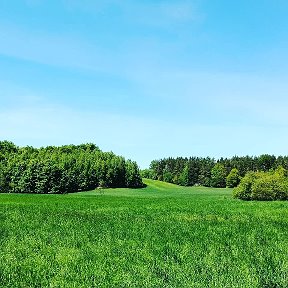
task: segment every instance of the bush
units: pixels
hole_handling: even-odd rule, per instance
[[[251,200],[251,193],[252,185],[256,177],[257,177],[256,172],[248,172],[242,179],[239,184],[233,191],[233,195],[236,199],[237,198],[244,200]]]
[[[233,196],[240,199],[245,200],[288,200],[288,184],[287,171],[280,166],[276,171],[270,172],[250,172],[245,175],[242,179],[240,183],[233,191]]]

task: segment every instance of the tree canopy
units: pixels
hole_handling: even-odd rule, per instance
[[[217,160],[209,157],[204,158],[200,157],[195,157],[185,158],[181,157],[173,158],[166,158],[158,160],[153,160],[150,165],[150,168],[143,171],[142,176],[148,178],[166,181],[172,183],[185,186],[201,185],[211,187],[235,187],[239,184],[240,180],[248,171],[261,171],[265,172],[276,169],[277,167],[281,166],[288,170],[288,156],[282,156],[276,157],[273,155],[264,154],[257,157],[245,156],[241,157],[235,156],[231,158],[221,158]]]
[[[30,146],[20,148],[8,141],[0,141],[0,192],[29,193],[63,193],[90,190],[100,187],[142,187],[143,183],[140,176],[139,168],[136,162],[130,160],[126,160],[122,157],[118,156],[111,152],[103,152],[94,144],[68,145],[57,147],[53,146],[43,147],[38,149]]]

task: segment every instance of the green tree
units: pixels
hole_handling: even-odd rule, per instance
[[[92,190],[99,186],[112,187],[142,187],[143,184],[137,164],[131,161],[125,162],[124,158],[116,155],[111,152],[102,152],[95,144],[68,145],[57,147],[52,146],[38,149],[31,147],[18,148],[12,143],[5,141],[0,143],[0,192],[30,193],[64,193],[68,192]]]
[[[189,166],[188,163],[187,163],[184,168],[181,174],[180,175],[179,180],[179,184],[183,186],[189,186],[191,185],[190,172]]]
[[[213,167],[215,164],[215,160],[210,158],[211,157],[207,157],[205,158],[200,158],[200,162],[199,177],[199,184],[207,187],[211,186],[211,171]]]
[[[0,141],[0,153],[2,154],[6,154],[17,153],[19,148],[12,142],[11,141],[3,140],[5,141]]]
[[[0,161],[0,193],[1,193],[5,192],[6,188],[5,174],[4,170],[4,166]]]
[[[274,164],[276,161],[276,157],[273,155],[264,154],[257,157],[256,161],[257,169],[261,171],[265,171],[266,172],[273,168],[274,168]]]
[[[237,186],[240,182],[241,177],[240,176],[239,172],[237,168],[233,168],[230,172],[226,178],[226,186],[230,188],[233,188]]]
[[[143,178],[152,179],[156,179],[156,177],[154,171],[151,169],[144,169],[140,171],[140,173]]]
[[[211,185],[212,187],[223,188],[226,186],[226,177],[227,173],[225,168],[223,164],[218,163],[212,168],[211,173]]]
[[[140,171],[138,166],[136,162],[129,160],[127,160],[126,163],[126,171],[125,180],[126,187],[131,187],[129,188],[136,187],[143,187],[143,183],[140,175]]]

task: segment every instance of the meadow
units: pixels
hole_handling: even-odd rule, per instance
[[[0,287],[175,287],[288,287],[288,202],[280,201],[268,202],[240,201],[232,198],[232,190],[227,188],[220,189],[197,187],[183,187],[152,180],[145,180],[148,188],[138,189],[107,189],[61,195],[15,194],[0,194]]]

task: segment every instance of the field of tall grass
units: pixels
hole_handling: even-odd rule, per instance
[[[148,188],[138,189],[108,189],[61,195],[0,194],[0,287],[131,287],[288,287],[288,202],[246,202],[233,199],[231,189],[214,189],[199,187],[191,187],[187,188],[152,180],[145,180]]]

